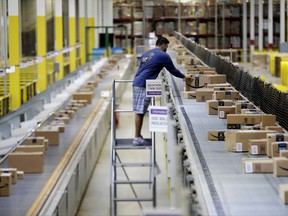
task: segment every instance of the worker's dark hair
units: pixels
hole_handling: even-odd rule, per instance
[[[160,46],[164,44],[169,44],[169,40],[167,38],[163,37],[159,37],[156,42],[156,46]]]

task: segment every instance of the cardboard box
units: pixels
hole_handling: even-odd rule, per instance
[[[186,79],[185,86],[186,91],[195,91],[199,88],[202,88],[206,86],[207,82],[206,78],[205,80],[205,75],[199,74],[201,75],[194,75],[193,77],[189,78]]]
[[[196,97],[196,91],[183,91],[183,98],[186,99],[195,99]]]
[[[22,145],[43,145],[45,146],[45,150],[47,150],[49,146],[49,140],[47,139],[44,138],[46,137],[40,137],[42,141],[40,142],[33,142],[37,139],[34,139],[39,137],[32,137],[32,139],[26,139]]]
[[[83,106],[86,106],[87,104],[87,100],[77,100],[73,99],[75,100],[72,99],[70,102],[70,104],[83,104]]]
[[[207,113],[210,115],[218,115],[218,108],[221,106],[229,106],[233,105],[233,101],[231,100],[208,100],[207,102],[206,100],[207,109]]]
[[[207,88],[213,88],[217,87],[220,88],[231,87],[231,85],[230,84],[226,82],[227,83],[213,84],[207,84]]]
[[[45,150],[47,150],[49,146],[49,139],[45,139],[44,142]]]
[[[214,71],[215,73],[216,69],[213,67],[211,67],[200,64],[194,64],[192,65],[188,68],[186,68],[188,72],[188,70],[191,70],[206,71]]]
[[[271,131],[261,130],[227,130],[225,133],[225,139],[226,151],[235,152],[248,152],[249,150],[249,140],[252,139],[261,139],[266,138],[267,134],[271,133]]]
[[[16,184],[18,179],[17,173],[17,169],[15,168],[0,168],[0,174],[5,173],[10,173],[11,175],[11,182],[12,184]]]
[[[56,121],[61,121],[65,123],[66,124],[68,124],[70,120],[70,117],[68,115],[62,114],[60,114],[54,117],[55,122]]]
[[[59,113],[59,114],[63,114],[68,115],[70,119],[73,118],[76,112],[74,110],[66,109],[62,109],[64,110],[60,110]]]
[[[210,88],[200,88],[202,89],[197,89],[196,92],[196,101],[199,102],[205,102],[207,100],[212,100],[212,96],[214,92],[214,90]]]
[[[235,114],[235,106],[219,106],[218,109],[218,115],[219,119],[225,119],[227,118],[227,114]]]
[[[89,91],[94,91],[95,88],[94,85],[86,83],[85,86],[83,87],[83,89],[85,89],[85,91],[88,91],[89,92]],[[82,88],[79,90],[82,91]],[[88,89],[86,90],[86,89]]]
[[[59,145],[59,130],[57,126],[45,126],[35,131],[35,135],[37,136],[41,136],[44,137],[49,140],[49,145]]]
[[[288,176],[288,158],[284,157],[277,157],[273,158],[273,174],[277,177],[284,176]]]
[[[249,153],[252,155],[266,155],[266,147],[267,139],[250,139],[248,142]]]
[[[260,124],[261,120],[261,114],[228,114],[227,117],[227,129],[240,129],[243,124],[247,125],[251,125]]]
[[[0,176],[0,197],[5,197],[10,196],[11,192],[11,189],[12,177],[11,173],[1,173]]]
[[[256,108],[257,109],[241,109],[241,114],[263,114],[263,110],[262,112],[261,110]]]
[[[272,131],[272,132],[267,134],[267,144],[266,148],[267,152],[267,156],[270,157],[272,156],[272,142],[277,142],[288,141],[288,134],[280,133],[276,133]]]
[[[45,137],[37,136],[35,137],[27,137],[24,142],[23,145],[32,145],[30,144],[37,145],[43,145],[45,141]]]
[[[15,148],[14,152],[40,152],[44,153],[46,151],[44,143],[43,145],[20,145]]]
[[[280,152],[284,150],[287,150],[288,148],[288,142],[286,141],[287,142],[283,141],[279,141],[281,142],[273,142],[271,143],[272,147],[271,157],[278,157],[280,156]]]
[[[227,82],[226,77],[226,75],[222,74],[214,74],[209,75],[204,75],[207,76],[208,80],[207,84],[218,84],[225,83]]]
[[[203,69],[201,70],[196,68],[195,70],[193,67],[193,69],[186,67],[187,69],[187,74],[195,75],[196,74],[216,74],[215,69],[212,70],[208,69]]]
[[[89,91],[85,92],[77,92],[73,94],[72,98],[75,100],[86,100],[88,104],[91,104],[92,102],[93,97],[94,93],[92,91]]]
[[[191,59],[193,58],[192,55],[176,55],[176,63],[179,64],[185,64],[186,60],[187,62],[192,61]],[[186,50],[187,52],[187,49]]]
[[[244,173],[248,174],[253,173],[273,173],[273,160],[271,159],[243,159],[244,171]]]
[[[213,91],[226,91],[233,90],[233,87],[229,86],[229,87],[224,86],[224,87],[219,86],[221,87],[217,86],[212,88],[215,90]]]
[[[279,194],[280,198],[284,204],[288,204],[288,184],[279,184]]]
[[[40,152],[13,152],[9,154],[8,155],[8,165],[9,167],[13,167],[23,171],[26,173],[41,173],[43,172],[44,160],[44,154]]]
[[[78,92],[82,92],[80,93],[85,92],[83,93],[89,92],[93,92],[93,89],[95,89],[86,85],[84,86],[79,89],[78,88]]]
[[[242,125],[240,126],[241,128],[239,129],[244,130],[265,130],[265,128],[261,127],[259,126],[261,125],[246,126],[248,125]]]
[[[68,109],[73,110],[76,112],[79,108],[82,108],[86,106],[87,104],[87,100],[86,103],[80,103],[72,102],[74,103],[70,102],[67,107]]]
[[[65,123],[61,121],[53,120],[55,121],[50,122],[51,127],[52,126],[54,126],[58,127],[58,129],[60,133],[64,133],[65,131]]]
[[[261,117],[261,125],[262,127],[271,126],[275,126],[276,124],[276,115],[270,114],[262,114]]]
[[[274,131],[278,133],[283,133],[284,132],[282,127],[280,126],[267,126],[266,125],[265,130],[270,130]]]
[[[99,81],[97,77],[96,77],[92,79],[91,79],[88,81],[87,81],[86,85],[91,86],[93,86],[95,89],[98,85]]]
[[[181,56],[185,56],[189,54],[189,53],[186,48],[182,50],[177,50],[176,53],[176,55]],[[191,56],[191,58],[190,61],[192,58]],[[189,59],[188,58],[188,60],[189,60]]]
[[[235,102],[236,109],[235,110],[235,114],[241,114],[241,110],[244,109],[252,109],[254,108],[254,104],[249,102]]]
[[[213,97],[214,100],[239,100],[240,96],[238,91],[229,90],[227,91],[215,91]]]
[[[280,150],[279,157],[284,157],[288,158],[288,150],[282,150],[281,152]]]
[[[187,65],[186,63],[185,67],[187,71],[187,74],[216,74],[216,69],[214,68],[198,65]]]
[[[193,58],[189,58],[185,59],[185,63],[184,61],[185,65],[185,67],[188,66],[186,67],[196,66],[202,64],[200,60],[200,59],[192,57]]]
[[[194,74],[193,77],[186,79],[186,86],[185,84],[186,91],[191,91],[195,90],[199,88],[203,88],[204,87],[208,85],[206,84],[213,84],[226,83],[226,75],[212,74]]]
[[[217,130],[213,131],[209,131],[208,134],[208,140],[213,141],[225,141],[225,131],[223,130]]]
[[[19,180],[23,180],[24,178],[24,171],[17,171],[17,179]]]

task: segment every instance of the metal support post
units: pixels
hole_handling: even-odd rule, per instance
[[[156,142],[155,132],[151,132],[152,145],[152,149],[153,149],[151,152],[152,164],[153,162],[154,166],[151,166],[151,175],[153,178],[153,190],[152,188],[153,192],[153,207],[155,207],[157,206],[156,193],[157,193],[156,190],[156,180],[155,169],[156,159],[156,155],[155,140]],[[151,100],[151,105],[154,106],[155,106],[155,97],[152,97]]]
[[[175,179],[176,174],[175,171],[176,167],[175,166],[175,144],[177,143],[176,136],[176,127],[175,122],[173,118],[173,110],[172,112],[173,106],[170,106],[169,109],[170,109],[169,114],[170,112],[168,123],[167,143],[167,147],[168,167],[168,177],[170,180],[170,207],[171,209],[175,209],[176,207],[176,199],[177,199],[176,195],[176,191],[175,186],[176,188]]]
[[[8,95],[7,94],[7,78],[6,74],[7,60],[7,0],[2,0],[2,7],[3,25],[3,45],[2,50],[3,48],[4,65],[3,69],[4,75],[4,96]]]

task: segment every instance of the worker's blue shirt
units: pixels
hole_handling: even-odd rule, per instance
[[[156,79],[163,68],[164,67],[173,75],[180,78],[184,78],[185,76],[177,69],[175,67],[169,55],[165,52],[157,48],[154,48],[143,53],[141,57],[140,65],[134,78],[133,82],[133,86],[143,87],[146,88],[146,80],[149,79]]]

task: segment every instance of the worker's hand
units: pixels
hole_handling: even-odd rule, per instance
[[[184,78],[183,79],[183,80],[185,83],[188,79],[193,80],[194,78],[192,74],[186,74]]]

